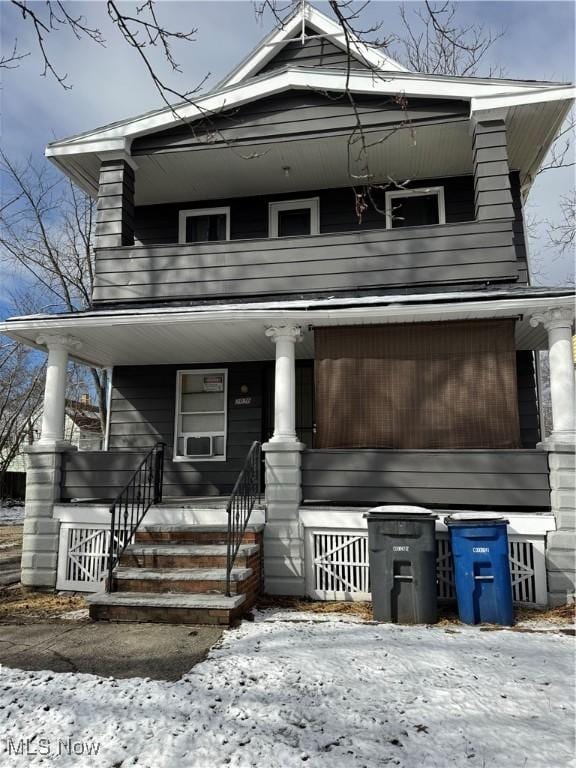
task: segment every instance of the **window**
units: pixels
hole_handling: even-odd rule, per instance
[[[224,461],[226,457],[227,401],[227,372],[224,368],[215,370],[185,370],[177,372],[176,405],[176,415],[174,459],[180,461],[192,459],[199,460]]]
[[[319,198],[303,199],[269,203],[269,237],[275,237],[312,235],[319,233]]]
[[[445,224],[444,192],[443,187],[433,187],[417,189],[391,191],[386,193],[386,219],[388,228],[393,228],[440,224]]]
[[[179,243],[188,243],[230,240],[230,207],[184,210],[179,211]]]

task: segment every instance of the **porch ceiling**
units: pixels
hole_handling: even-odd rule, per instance
[[[135,201],[137,205],[216,199],[350,186],[350,173],[363,174],[357,162],[359,144],[349,147],[352,126],[337,133],[309,134],[298,136],[271,136],[265,139],[250,138],[227,146],[217,141],[180,151],[138,155],[134,158],[137,164]],[[384,128],[368,129],[368,169],[374,181],[436,178],[472,173],[472,150],[469,119],[443,123],[411,124],[400,129]],[[565,115],[568,101],[555,101],[547,103],[524,104],[510,107],[507,119],[509,161],[511,169],[519,171],[522,185],[528,190],[550,141]],[[71,155],[48,153],[53,161],[91,195],[97,196],[100,155],[96,151],[84,152],[80,146]]]
[[[136,161],[138,165],[135,201],[137,205],[165,202],[194,201],[264,194],[278,194],[312,189],[346,187],[350,185],[349,169],[360,176],[363,172],[362,164],[356,161],[359,151],[358,146],[349,147],[350,129],[336,135],[319,135],[296,139],[245,142],[229,146],[216,144],[212,147],[201,146],[183,151],[137,156]],[[389,130],[371,130],[366,132],[372,144],[368,150],[368,169],[376,181],[434,178],[472,173],[472,148],[468,120],[456,122]]]
[[[76,359],[97,366],[239,362],[274,359],[274,346],[264,334],[267,327],[289,323],[301,325],[304,339],[297,347],[298,358],[314,358],[313,327],[323,325],[352,325],[482,319],[497,317],[516,317],[516,349],[547,349],[547,335],[542,326],[531,328],[529,315],[553,307],[573,305],[571,295],[503,298],[494,291],[494,298],[472,294],[457,301],[450,301],[448,295],[424,296],[372,297],[367,299],[309,300],[209,307],[104,311],[88,312],[70,316],[35,316],[11,319],[0,326],[0,331],[30,346],[42,349],[36,340],[40,333],[71,334],[82,343],[82,348],[73,354]]]

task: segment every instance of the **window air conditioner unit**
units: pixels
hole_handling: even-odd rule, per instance
[[[211,457],[213,454],[213,438],[209,435],[197,436],[189,436],[185,437],[185,455],[189,457]]]

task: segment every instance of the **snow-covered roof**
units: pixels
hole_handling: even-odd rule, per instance
[[[348,297],[296,298],[236,303],[208,303],[183,306],[141,307],[87,310],[83,311],[59,313],[42,313],[8,318],[4,323],[0,323],[0,332],[6,332],[17,324],[44,320],[57,322],[63,319],[73,322],[81,319],[114,317],[119,318],[148,317],[178,315],[197,315],[218,313],[227,314],[232,312],[245,313],[266,311],[332,309],[356,307],[438,304],[450,304],[465,301],[493,301],[498,300],[517,301],[538,298],[574,297],[574,289],[564,286],[538,286],[518,285],[499,288],[418,293],[405,293]]]
[[[518,349],[537,349],[546,347],[546,330],[529,325],[530,316],[550,308],[574,306],[572,291],[565,288],[533,288],[520,286],[515,289],[460,291],[431,294],[407,294],[321,299],[293,299],[285,301],[265,301],[242,304],[218,304],[155,308],[99,310],[62,315],[39,315],[13,318],[0,325],[0,331],[29,346],[42,348],[42,334],[55,332],[73,335],[80,345],[72,354],[77,360],[101,367],[121,365],[168,364],[181,363],[190,359],[204,363],[219,361],[238,362],[273,359],[274,350],[264,331],[270,325],[296,323],[303,328],[303,342],[298,345],[298,355],[308,359],[314,356],[314,334],[309,331],[313,326],[451,321],[503,317],[516,317],[516,341]]]

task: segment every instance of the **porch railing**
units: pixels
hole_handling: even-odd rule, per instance
[[[231,596],[230,586],[232,570],[252,511],[256,503],[260,503],[261,497],[261,442],[254,441],[246,457],[244,465],[239,475],[227,504],[228,527],[227,548],[226,596]]]
[[[111,592],[113,570],[127,546],[132,540],[149,507],[162,501],[164,455],[165,443],[159,442],[147,454],[124,487],[118,494],[110,506],[111,521],[108,558],[108,575],[106,587],[107,592]]]

